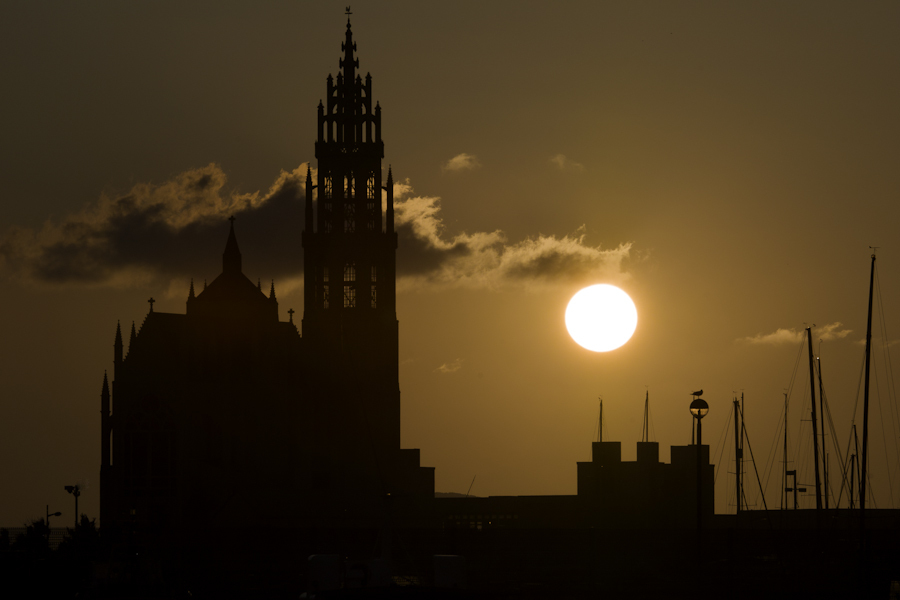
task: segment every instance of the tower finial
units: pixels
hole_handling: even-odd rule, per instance
[[[223,255],[223,272],[228,273],[242,273],[242,259],[236,239],[234,228],[235,217],[233,215],[228,219],[230,222],[230,230],[229,235]]]
[[[273,279],[271,283],[270,293],[270,297],[271,301],[276,299],[274,283]]]
[[[191,300],[195,298],[195,292],[194,290],[193,279],[191,278],[189,294],[188,299]]]
[[[342,45],[342,49],[345,53],[344,58],[339,60],[339,66],[343,68],[343,81],[351,86],[355,80],[354,68],[359,68],[359,60],[354,58],[353,53],[356,49],[356,45],[352,40],[352,32],[349,18],[351,14],[349,5],[347,6],[346,13],[348,17],[346,36],[346,40]]]

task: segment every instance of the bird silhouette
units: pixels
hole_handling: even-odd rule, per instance
[[[703,390],[702,389],[694,392],[690,395],[699,397],[700,396],[703,394]]]

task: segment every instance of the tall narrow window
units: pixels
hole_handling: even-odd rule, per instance
[[[348,285],[344,285],[344,308],[354,308],[356,305],[356,291],[355,287]]]
[[[329,284],[324,284],[322,288],[322,307],[328,310],[329,306]]]
[[[355,231],[355,225],[356,215],[355,206],[352,202],[348,201],[344,203],[344,233],[351,233]]]
[[[376,224],[377,216],[375,202],[375,182],[374,175],[370,175],[367,179],[366,186],[366,227],[368,231],[377,231]]]
[[[376,308],[377,306],[377,287],[374,283],[371,286],[371,308]]]
[[[353,180],[353,176],[349,175],[345,177],[345,198],[354,198]]]
[[[377,281],[377,267],[373,265],[372,267],[371,265],[371,282],[374,283]]]
[[[344,308],[352,308],[356,307],[356,270],[355,263],[345,263],[343,276],[344,282],[343,291],[344,289],[343,300],[343,304]]]
[[[323,202],[321,220],[324,232],[329,234],[332,230],[332,208],[333,186],[333,178],[330,173],[325,176],[324,181]]]

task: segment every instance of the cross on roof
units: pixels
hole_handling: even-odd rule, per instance
[[[150,311],[152,314],[153,310],[153,306],[155,302],[155,299],[151,297],[148,301],[148,302],[150,305]]]
[[[232,224],[233,226],[233,222],[235,221],[235,219],[234,215],[231,215],[228,219]]]
[[[295,312],[292,308],[287,311],[289,315],[289,316],[290,323],[294,323],[292,319]]]
[[[351,7],[347,5],[345,14],[348,16],[348,22],[349,20],[349,16],[353,14],[352,13],[350,10]]]

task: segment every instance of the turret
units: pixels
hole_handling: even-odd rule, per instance
[[[313,194],[312,194],[314,187],[312,181],[311,169],[308,164],[305,193],[306,197],[305,204],[305,231],[311,233],[313,230]]]
[[[114,368],[118,368],[118,366],[122,363],[123,357],[123,341],[122,339],[120,322],[117,322],[117,327],[115,336],[114,347]]]
[[[186,303],[187,307],[187,311],[190,311],[191,304],[192,304],[196,297],[193,283],[193,279],[191,279],[189,292],[188,297]]]
[[[101,446],[101,468],[110,466],[110,441],[111,436],[110,419],[110,395],[108,377],[105,371],[104,375],[101,393],[101,429],[102,433]]]

